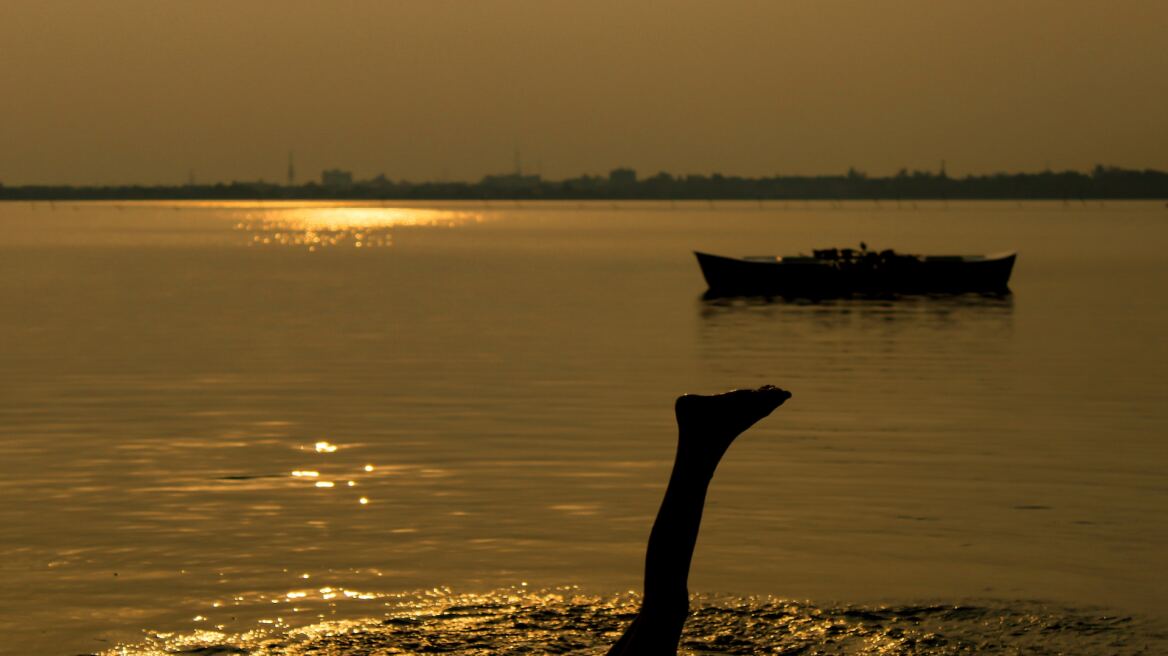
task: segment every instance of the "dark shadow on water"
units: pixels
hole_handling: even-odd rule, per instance
[[[700,355],[719,371],[748,366],[756,370],[822,379],[824,375],[856,375],[874,385],[891,371],[929,371],[938,376],[996,376],[992,369],[1011,360],[1014,341],[1014,295],[988,296],[968,294],[939,296],[909,296],[898,298],[859,298],[819,300],[748,297],[702,299],[695,303],[698,315],[696,340]]]
[[[859,297],[836,299],[810,299],[757,296],[753,297],[701,296],[698,305],[701,318],[708,323],[733,323],[741,319],[766,318],[787,322],[802,322],[809,321],[828,324],[842,324],[852,322],[906,322],[916,324],[957,327],[969,323],[1009,323],[1014,311],[1015,294],[961,294],[957,295],[921,295],[890,297]]]

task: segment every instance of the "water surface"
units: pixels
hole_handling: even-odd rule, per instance
[[[757,653],[791,646],[783,608],[824,631],[855,613],[894,609],[869,628],[883,636],[922,607],[926,623],[974,608],[945,639],[992,640],[975,628],[1031,615],[1036,623],[1102,622],[1124,646],[1160,639],[1151,626],[1168,616],[1163,554],[1168,546],[1167,406],[1168,214],[1160,203],[1030,204],[625,203],[620,204],[12,203],[0,205],[0,495],[0,626],[10,653],[90,653],[157,634],[254,650],[248,631],[274,631],[301,650],[286,631],[332,620],[371,623],[408,653],[405,628],[388,624],[404,599],[427,599],[423,615],[471,605],[502,624],[503,643],[482,642],[484,654],[530,637],[539,652],[561,637],[583,654],[602,648],[638,586],[644,542],[669,471],[674,395],[772,383],[794,390],[795,398],[734,446],[714,482],[691,581],[724,633],[743,620],[762,636],[737,652],[692,642],[695,652]],[[1019,251],[1012,296],[788,302],[748,299],[705,301],[692,249],[729,254],[790,253],[863,241],[877,248],[933,253]],[[593,617],[568,633],[536,634],[544,613]],[[1084,653],[1123,653],[1087,640]],[[441,621],[431,636],[454,635]]]

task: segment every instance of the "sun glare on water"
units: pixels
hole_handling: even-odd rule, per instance
[[[247,242],[249,246],[285,246],[302,247],[312,251],[333,247],[362,248],[384,248],[392,245],[392,233],[394,229],[425,226],[451,226],[482,222],[482,216],[480,212],[449,209],[407,207],[311,205],[275,205],[239,207],[245,211],[242,220],[237,221],[234,228],[249,235]]]

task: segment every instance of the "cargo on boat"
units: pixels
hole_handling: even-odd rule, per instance
[[[914,255],[898,253],[891,250],[877,251],[832,248],[813,251],[813,255],[779,256],[727,257],[694,251],[709,288],[707,296],[746,296],[753,295],[822,298],[868,295],[988,293],[997,294],[1009,293],[1008,283],[1017,253],[985,255]]]

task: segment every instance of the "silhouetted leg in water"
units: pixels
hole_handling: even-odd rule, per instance
[[[615,645],[608,652],[609,656],[675,656],[688,609],[687,577],[698,534],[707,488],[717,466],[725,452],[736,437],[775,409],[792,395],[771,385],[754,390],[738,390],[714,396],[687,395],[677,398],[675,409],[679,431],[678,445],[672,474],[648,541],[642,605],[637,617]]]

